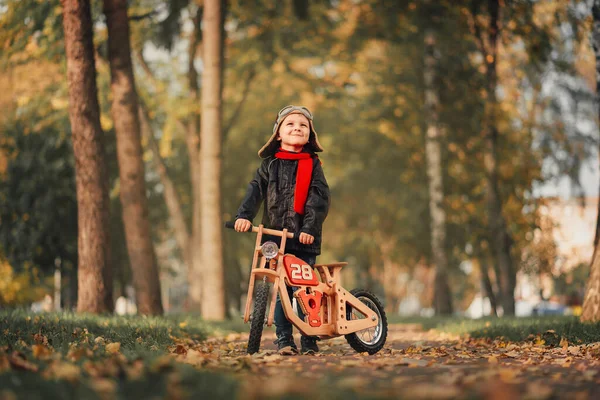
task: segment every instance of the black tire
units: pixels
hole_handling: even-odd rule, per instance
[[[249,337],[248,341],[247,352],[249,354],[253,354],[259,351],[261,343],[262,336],[269,292],[269,284],[265,281],[259,281],[256,286],[255,298]]]
[[[360,353],[366,352],[371,355],[376,353],[383,348],[387,338],[388,326],[386,315],[383,306],[377,297],[372,293],[363,289],[354,289],[350,293],[360,300],[379,315],[379,324],[374,328],[368,328],[374,330],[372,340],[365,340],[361,333],[368,330],[361,331],[346,335],[345,337],[350,346],[356,351]],[[352,320],[352,308],[349,304],[347,307],[347,319]]]

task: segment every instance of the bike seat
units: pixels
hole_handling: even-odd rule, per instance
[[[331,262],[333,263],[321,264],[315,264],[314,266],[315,268],[322,267],[342,267],[348,265],[348,263],[346,262]]]

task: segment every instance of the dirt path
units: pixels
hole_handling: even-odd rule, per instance
[[[521,398],[528,399],[600,399],[600,344],[576,346],[563,342],[561,347],[548,347],[540,340],[524,343],[478,340],[467,340],[433,331],[423,332],[416,326],[391,324],[387,342],[382,352],[372,356],[358,354],[348,345],[343,337],[319,342],[321,352],[314,356],[281,356],[276,353],[275,337],[272,331],[265,332],[260,352],[251,356],[244,353],[248,334],[233,334],[220,338],[212,338],[201,344],[188,347],[182,343],[176,356],[179,360],[199,367],[235,374],[243,383],[242,398],[280,397],[284,394],[313,399],[338,397],[343,394],[344,398],[402,398],[437,399],[460,398],[505,399]]]

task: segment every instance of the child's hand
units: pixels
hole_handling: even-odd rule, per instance
[[[303,232],[299,234],[299,242],[303,244],[312,244],[314,241],[314,236],[311,235]]]
[[[250,220],[240,218],[235,221],[234,228],[237,232],[245,232],[251,229],[252,224]]]

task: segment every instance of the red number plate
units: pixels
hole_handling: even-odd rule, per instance
[[[285,255],[283,260],[287,275],[289,280],[292,285],[296,285],[317,286],[319,283],[315,274],[312,267],[302,260],[294,256],[289,255]]]

